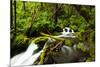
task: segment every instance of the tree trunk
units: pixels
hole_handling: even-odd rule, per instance
[[[23,5],[24,15],[25,15],[26,8],[25,7],[25,1],[23,1]]]
[[[92,17],[90,16],[89,16],[88,12],[87,12],[83,10],[81,10],[81,6],[76,5],[74,6],[78,13],[85,18],[86,21],[89,22],[89,19]]]
[[[56,10],[58,9],[58,4],[56,4],[55,7],[54,11],[56,11],[55,15],[54,14],[54,19],[55,21],[53,22],[57,23],[57,18],[59,10],[57,12]]]

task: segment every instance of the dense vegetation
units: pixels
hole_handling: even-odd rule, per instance
[[[84,52],[88,54],[86,61],[94,61],[95,59],[95,6],[80,5],[62,4],[52,3],[34,2],[16,1],[12,1],[11,13],[11,57],[25,50],[26,50],[27,47],[32,41],[33,40],[38,37],[41,36],[40,32],[50,35],[59,35],[63,28],[65,27],[69,27],[75,31],[76,39],[75,43],[77,44],[77,48]],[[65,45],[70,46],[72,45],[72,41],[71,40],[67,40],[66,42],[65,40]],[[82,45],[83,44],[85,45]]]

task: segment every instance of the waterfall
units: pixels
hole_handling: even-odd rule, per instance
[[[33,54],[36,49],[38,49],[38,46],[36,44],[32,43],[31,43],[25,52],[19,54],[15,56],[11,59],[11,66],[15,66],[24,65],[32,65],[33,64],[36,59],[37,61],[37,59],[40,55],[42,51],[43,53],[43,50],[45,48],[45,44],[44,47],[41,51],[40,51],[37,53]],[[70,37],[74,38],[76,36],[73,36],[74,31],[72,29],[72,32],[68,31],[71,29],[66,27],[63,29],[63,30],[62,34],[57,36],[54,37],[56,37],[65,38]],[[73,52],[72,48],[71,48],[67,46],[63,46],[61,50],[63,53],[66,53],[66,49],[68,53],[69,51],[69,53],[71,56]],[[48,42],[52,42],[56,40],[50,39],[52,38],[48,38]],[[67,32],[66,30],[67,28]],[[57,60],[56,58],[55,60]],[[66,56],[66,55],[65,54],[65,56]],[[69,58],[69,57],[68,56],[68,58]],[[61,57],[61,59],[62,59],[62,58]],[[65,58],[64,57],[64,59],[65,59]]]
[[[31,58],[31,57],[34,52],[38,47],[37,45],[33,43],[34,44],[31,43],[26,51],[13,57],[11,60],[11,64],[12,66],[23,65],[29,65],[29,64],[28,62],[26,61],[30,61],[28,59]],[[29,62],[32,62],[30,64],[33,63],[33,61],[35,61],[40,54],[40,53],[34,55],[35,58],[31,61]],[[27,64],[25,64],[25,63],[26,63]]]

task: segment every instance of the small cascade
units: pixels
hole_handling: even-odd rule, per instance
[[[33,43],[34,44],[30,44],[27,50],[24,52],[15,56],[11,59],[11,65],[15,66],[20,65],[24,65],[26,63],[27,63],[28,59],[31,57],[34,52],[38,47],[37,45]],[[35,61],[37,59],[35,58],[34,58]],[[33,62],[33,61],[32,59],[32,64]],[[27,65],[27,64],[26,64],[26,65]]]
[[[12,58],[11,59],[11,66],[15,66],[24,65],[31,65],[36,61],[39,56],[40,56],[41,52],[43,52],[43,50],[45,47],[44,45],[44,48],[42,50],[34,54],[34,51],[39,48],[38,47],[36,44],[32,43],[31,43],[25,52],[21,53],[17,55]],[[74,34],[73,36],[74,31],[72,30],[69,29],[71,28],[65,27],[63,30],[62,34],[54,37],[66,38],[69,37],[75,38]],[[69,51],[69,54],[72,54],[73,52],[72,48],[67,46],[63,46],[61,49],[62,52],[65,53],[66,53],[67,50],[67,54]],[[52,42],[56,40],[49,38],[48,37],[48,42]],[[68,56],[67,59],[69,58]],[[65,54],[65,56],[66,56],[66,55]],[[56,60],[56,59],[55,58],[55,60]]]
[[[75,38],[74,34],[74,30],[69,29],[71,28],[65,27],[63,30],[63,32],[61,32],[62,34],[56,37],[67,38],[68,37]]]

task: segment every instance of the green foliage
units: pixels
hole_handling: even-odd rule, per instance
[[[15,18],[14,20],[15,15],[14,11],[14,1],[12,1],[12,17],[13,19],[11,25],[11,38],[12,42],[10,43],[13,45],[25,44],[31,42],[31,41],[37,43],[40,41],[44,41],[48,39],[49,37],[55,39],[59,41],[64,41],[64,39],[60,38],[56,38],[55,36],[51,36],[56,34],[57,35],[61,32],[64,27],[69,27],[75,31],[76,39],[76,41],[74,42],[74,40],[70,39],[66,39],[64,43],[66,45],[71,47],[73,43],[77,44],[77,48],[84,52],[88,53],[90,55],[87,59],[86,61],[92,61],[92,59],[95,59],[95,8],[94,6],[78,5],[59,4],[51,3],[46,3],[30,2],[24,1],[26,2],[20,1],[16,1],[16,23],[15,22]],[[41,34],[45,36],[41,36],[40,34],[41,32],[46,33],[48,33],[46,34]],[[15,30],[15,25],[16,25],[16,29]],[[52,35],[49,35],[47,34],[51,34]],[[13,48],[16,46],[11,47]],[[42,63],[42,59],[41,62],[39,63]],[[43,56],[40,57],[43,58]],[[16,36],[15,34],[16,32]]]
[[[29,38],[28,39],[25,35],[21,34],[17,36],[15,40],[17,44],[25,44],[26,42]]]
[[[87,51],[87,47],[85,47],[83,43],[79,43],[77,46],[78,49],[80,49],[85,52]]]
[[[70,39],[65,39],[65,45],[68,46],[72,46],[73,44],[72,45],[72,40]]]
[[[41,57],[40,55],[40,60],[39,64],[43,64],[43,61],[45,57],[43,56],[45,56],[45,52],[42,52]]]

